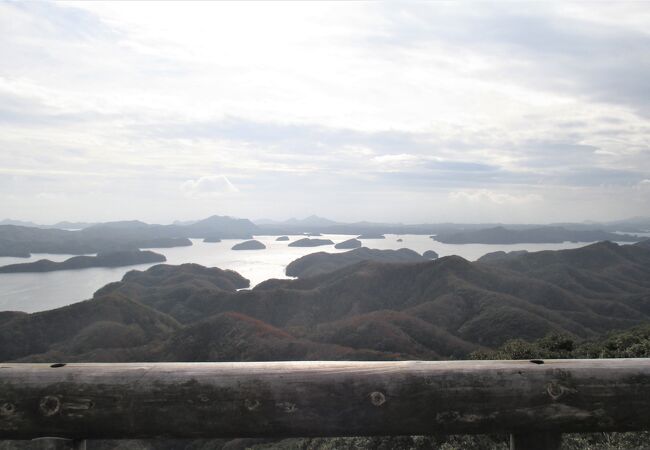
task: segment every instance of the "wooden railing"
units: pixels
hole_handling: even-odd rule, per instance
[[[81,442],[86,439],[369,436],[453,434],[510,433],[512,448],[553,448],[564,432],[626,431],[650,429],[650,359],[612,359],[601,360],[338,362],[182,363],[76,364],[0,364],[0,439],[68,438]]]

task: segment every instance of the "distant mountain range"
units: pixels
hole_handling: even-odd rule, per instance
[[[70,229],[81,229],[86,228],[95,224],[96,223],[80,222],[74,222],[64,221],[49,225],[38,224],[33,222],[27,221],[15,220],[9,219],[0,220],[0,225],[12,225],[29,227],[42,228]]]
[[[510,229],[500,226],[498,227],[467,231],[445,232],[432,237],[435,241],[451,244],[466,244],[473,243],[502,245],[524,243],[549,243],[576,242],[590,242],[606,240],[624,242],[636,242],[641,239],[634,235],[614,233],[597,230],[572,230],[556,226],[552,226],[524,229]]]
[[[92,225],[77,231],[9,225],[0,225],[0,256],[28,257],[32,253],[71,254],[87,254],[148,248],[160,248],[192,245],[188,238],[250,239],[254,233],[259,231],[256,225],[246,219],[238,219],[222,216],[212,216],[203,220],[186,225],[159,225],[149,224],[139,221],[126,221],[110,222]]]
[[[304,219],[297,219],[293,218],[286,221],[276,221],[265,219],[255,221],[259,228],[261,234],[273,235],[310,233],[358,235],[365,234],[428,234],[451,233],[503,227],[509,230],[521,230],[551,228],[562,228],[572,231],[596,231],[613,232],[617,231],[635,233],[650,232],[650,217],[637,217],[623,220],[608,222],[593,222],[538,224],[505,224],[483,223],[466,224],[462,223],[439,223],[417,224],[362,222],[348,223],[339,222],[316,216],[311,216]],[[593,242],[593,239],[585,242]]]
[[[0,256],[28,257],[32,253],[85,254],[101,252],[192,245],[188,238],[198,238],[213,242],[223,239],[252,239],[253,235],[271,235],[308,234],[314,236],[321,234],[345,234],[364,237],[380,237],[385,234],[432,234],[439,242],[460,244],[467,243],[504,244],[519,243],[555,243],[567,241],[590,242],[604,240],[633,242],[642,239],[637,236],[611,232],[622,228],[646,230],[650,229],[650,219],[637,218],[610,224],[566,224],[562,226],[520,225],[496,226],[485,224],[428,224],[412,225],[363,222],[345,224],[314,216],[300,220],[296,219],[275,223],[255,224],[249,220],[215,215],[199,221],[177,222],[170,225],[148,224],[137,220],[100,223],[96,224],[63,222],[57,224],[59,228],[15,221],[7,220],[0,227]]]
[[[257,225],[293,226],[298,227],[317,227],[339,225],[339,222],[334,221],[314,215],[301,219],[291,218],[287,220],[283,221],[278,221],[267,219],[262,219],[254,221]]]

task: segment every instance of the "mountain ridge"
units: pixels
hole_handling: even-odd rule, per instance
[[[0,312],[0,360],[140,361],[179,360],[252,360],[256,358],[371,359],[437,359],[462,358],[479,349],[493,349],[511,339],[537,340],[551,332],[564,333],[577,339],[588,339],[612,330],[629,328],[650,321],[650,250],[638,246],[601,243],[578,249],[525,254],[500,262],[470,262],[456,256],[421,262],[389,263],[362,261],[334,271],[295,280],[269,280],[248,291],[249,282],[236,272],[190,264],[175,266],[160,264],[144,271],[132,270],[121,279],[98,290],[91,300],[36,314]],[[555,274],[578,271],[583,279],[580,290]],[[615,275],[626,273],[626,279],[605,292],[600,286]],[[585,264],[585,259],[602,256],[598,264]]]

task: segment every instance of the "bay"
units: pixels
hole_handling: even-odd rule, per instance
[[[94,268],[43,273],[28,273],[0,274],[0,311],[15,311],[34,312],[51,309],[91,298],[95,291],[108,283],[120,280],[129,270],[145,270],[154,264],[145,264],[116,268]],[[332,253],[346,251],[335,249],[332,245],[312,248],[288,247],[288,241],[276,241],[277,236],[255,236],[268,247],[264,250],[231,250],[232,246],[242,240],[224,240],[218,243],[205,243],[195,238],[192,246],[160,249],[150,249],[167,257],[167,264],[197,263],[201,265],[236,271],[251,281],[251,287],[269,278],[287,278],[284,273],[285,267],[292,261],[302,256],[319,251]],[[472,261],[487,253],[500,250],[506,251],[521,250],[535,251],[544,250],[555,250],[581,247],[589,243],[529,244],[497,245],[477,244],[445,244],[434,241],[427,235],[386,235],[386,239],[376,239],[362,240],[365,247],[380,249],[390,249],[409,248],[421,253],[427,250],[435,250],[440,256],[457,255]],[[25,258],[12,258],[0,257],[0,265],[34,261],[45,258],[55,261],[63,261],[73,255],[55,255],[40,254]],[[354,237],[347,235],[322,235],[321,239],[330,239],[336,243]],[[292,241],[305,236],[290,236]]]

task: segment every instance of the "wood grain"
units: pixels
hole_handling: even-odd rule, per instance
[[[406,435],[492,433],[620,431],[650,429],[650,359],[616,359],[612,360],[547,360],[540,364],[525,361],[379,362],[177,363],[107,364],[67,364],[57,367],[46,364],[0,364],[0,439],[28,439],[43,436],[54,436],[83,439],[104,438],[193,438]]]

